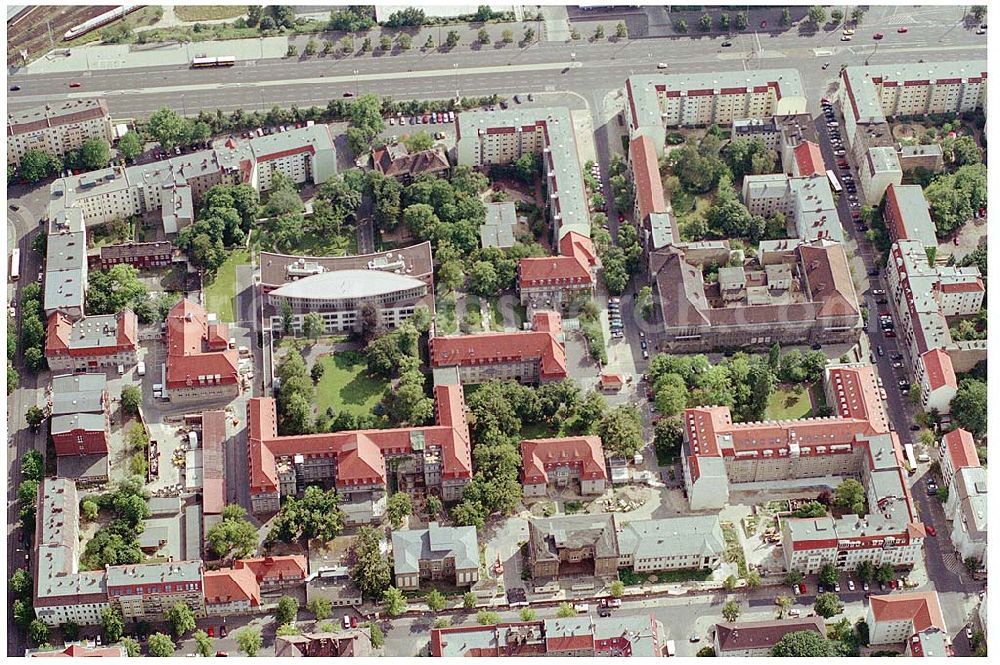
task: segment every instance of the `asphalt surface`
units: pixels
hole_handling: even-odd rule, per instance
[[[266,110],[272,107],[323,105],[347,92],[384,94],[398,99],[550,92],[572,95],[587,104],[593,114],[595,145],[613,234],[617,234],[617,216],[606,168],[619,146],[613,113],[605,113],[606,103],[632,74],[656,71],[657,62],[668,60],[671,72],[704,72],[791,67],[800,70],[812,113],[819,115],[819,98],[835,90],[838,66],[907,61],[985,59],[987,39],[962,25],[962,7],[873,7],[852,42],[841,42],[839,29],[807,35],[791,31],[734,35],[732,48],[722,48],[719,35],[592,42],[541,42],[520,50],[514,46],[474,50],[462,45],[451,53],[410,51],[392,55],[248,62],[223,71],[162,67],[29,76],[12,71],[8,85],[21,85],[21,91],[8,93],[8,108],[17,109],[74,98],[104,96],[116,118],[140,117],[166,105],[192,116],[199,111]],[[939,536],[925,541],[927,573],[938,590],[958,652],[969,653],[961,624],[980,585],[970,583],[954,560],[939,503],[928,498],[919,479],[913,491],[923,519],[936,526]],[[24,559],[15,502],[21,456],[32,446],[43,447],[45,437],[29,432],[23,420],[24,409],[39,402],[48,376],[30,377],[21,367],[21,388],[8,398],[8,574]],[[692,655],[702,644],[686,642],[686,626],[717,620],[724,597],[719,594],[687,599],[628,601],[619,613],[655,612],[668,628],[682,655]],[[47,187],[31,192],[11,190],[7,196],[23,208],[17,213],[8,210],[8,237],[22,248],[22,280],[8,289],[9,298],[38,273],[42,259],[29,248],[43,209]],[[876,326],[878,307],[869,292],[863,293],[872,315],[867,332],[871,348],[882,345],[885,355],[875,359],[889,398],[885,407],[901,438],[908,442],[913,413],[907,398],[899,393],[889,357],[899,349],[895,339],[884,339]],[[395,619],[387,633],[387,645],[394,656],[415,654],[425,645],[430,619]],[[245,461],[245,427],[227,451],[227,473],[236,477],[229,498],[248,503]],[[261,394],[262,350],[257,345],[259,300],[246,288],[236,297],[240,320],[254,322],[251,334],[257,365],[254,394]],[[857,242],[867,270],[874,254],[851,222],[845,196],[838,204],[845,229]],[[626,336],[637,372],[643,368],[636,327],[626,324]],[[773,600],[774,588],[743,596],[751,608]],[[8,654],[24,654],[24,635],[15,629],[8,637]],[[818,123],[825,159],[834,165],[821,114]],[[632,285],[623,298],[623,317],[630,321]],[[886,38],[876,45],[870,35],[882,31]],[[370,233],[364,228],[362,245],[369,245]],[[871,288],[885,288],[881,275]],[[906,35],[895,32],[904,24],[910,29]],[[226,642],[221,648],[236,650]]]

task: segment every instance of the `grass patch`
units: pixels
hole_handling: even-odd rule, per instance
[[[728,562],[737,564],[739,577],[744,578],[748,575],[748,569],[743,549],[739,542],[738,535],[735,527],[732,522],[721,522],[721,529],[724,537],[725,547],[724,558]]]
[[[810,395],[810,389],[796,390],[793,386],[784,385],[775,390],[768,401],[768,405],[765,411],[765,418],[773,420],[788,420],[808,417],[814,411]]]
[[[205,286],[204,290],[206,307],[208,311],[216,313],[221,321],[230,322],[235,322],[236,274],[237,265],[247,265],[250,260],[249,252],[243,249],[232,251],[227,259],[218,270],[210,283]]]
[[[317,256],[339,256],[357,253],[357,240],[355,234],[326,236],[318,234],[306,233],[302,237],[298,244],[286,250],[282,248],[281,253],[296,255]],[[266,231],[261,230],[256,236],[256,246],[267,251],[276,250],[272,241]]]
[[[490,323],[491,330],[498,332],[502,332],[504,329],[504,320],[502,312],[500,308],[499,298],[495,297],[489,299],[489,310],[491,314],[492,321]]]
[[[243,5],[219,5],[185,6],[175,6],[174,11],[177,18],[183,21],[194,21],[217,20],[235,18],[247,15],[247,6]]]
[[[711,569],[693,569],[645,572],[638,572],[625,569],[619,571],[619,579],[627,586],[637,586],[645,583],[654,577],[656,583],[679,583],[691,581],[705,581],[711,578],[712,573]]]
[[[568,516],[579,512],[583,510],[583,505],[581,501],[575,500],[567,501],[564,507],[565,512]]]
[[[456,303],[454,293],[448,293],[443,295],[439,293],[436,305],[436,325],[438,334],[452,334],[456,333],[458,328],[455,311]]]
[[[388,385],[385,381],[367,376],[367,367],[364,355],[356,351],[346,351],[333,354],[321,355],[318,360],[324,367],[324,373],[316,387],[316,405],[317,413],[323,413],[331,407],[335,413],[348,412],[356,415],[371,414],[381,399]]]

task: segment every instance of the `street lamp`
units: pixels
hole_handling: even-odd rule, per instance
[[[460,98],[459,89],[458,63],[453,63],[453,70],[455,74],[456,95],[455,98],[457,102]]]
[[[354,68],[353,73],[353,74],[355,78],[355,88],[354,92],[357,97],[359,91],[358,89],[359,85],[358,80],[359,70]]]

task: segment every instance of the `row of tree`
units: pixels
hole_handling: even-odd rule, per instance
[[[229,258],[225,248],[243,245],[260,212],[259,195],[253,187],[244,184],[234,185],[216,185],[209,189],[202,198],[195,222],[182,229],[177,238],[177,246],[186,252],[192,264],[212,274]],[[281,191],[287,187],[289,181],[277,172],[272,178],[272,192]]]
[[[21,160],[20,167],[8,166],[8,182],[18,178],[30,183],[35,183],[50,177],[59,175],[63,170],[81,170],[86,171],[107,168],[110,160],[110,147],[106,140],[96,138],[84,140],[79,149],[70,150],[62,159],[43,150],[37,148],[26,151]]]
[[[25,367],[31,372],[36,373],[46,368],[46,362],[44,354],[47,330],[41,285],[35,282],[29,282],[21,288],[20,308],[21,324],[21,335],[19,341]],[[8,341],[8,358],[11,358],[11,345]],[[8,340],[12,337],[17,337],[9,335]],[[12,326],[9,330],[15,330]]]
[[[930,207],[930,213],[936,227],[937,234],[940,238],[958,230],[973,218],[973,214],[987,205],[987,168],[981,163],[962,166],[953,173],[940,175],[924,189],[924,193]]]

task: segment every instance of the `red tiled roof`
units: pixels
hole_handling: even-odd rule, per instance
[[[822,303],[817,317],[834,317],[859,314],[855,292],[846,255],[840,244],[820,241],[811,244],[800,244],[798,249],[812,301]]]
[[[204,575],[204,596],[207,604],[223,604],[232,602],[249,601],[252,607],[260,606],[260,588],[253,570],[239,566],[234,569],[224,568],[217,570],[205,570]]]
[[[637,222],[641,222],[651,213],[661,213],[667,210],[666,202],[660,174],[656,150],[653,142],[648,136],[642,135],[630,141],[629,156],[632,166],[635,185],[635,191],[639,214]]]
[[[603,386],[615,386],[620,387],[624,384],[624,380],[622,376],[617,374],[601,374],[600,381]]]
[[[355,432],[348,435],[355,439],[342,447],[337,457],[337,476],[336,483],[338,487],[344,487],[377,484],[383,482],[386,477],[386,471],[385,462],[380,449],[364,433]]]
[[[912,633],[921,632],[935,626],[944,631],[946,628],[936,591],[920,592],[886,595],[878,595],[870,597],[870,609],[876,623],[902,621],[912,621]]]
[[[834,410],[841,418],[867,420],[875,431],[883,433],[888,430],[888,420],[880,396],[874,367],[870,365],[842,366],[829,369],[827,381],[835,396]]]
[[[382,456],[407,454],[412,451],[415,435],[421,434],[425,448],[440,448],[443,457],[441,474],[443,479],[472,478],[471,446],[461,385],[441,385],[434,388],[436,402],[437,426],[285,436],[277,436],[275,421],[275,403],[273,398],[252,398],[248,404],[248,447],[251,494],[277,492],[279,487],[274,458],[299,454],[307,455],[338,455],[347,447],[358,442],[358,435],[363,436],[380,449]],[[385,483],[384,468],[380,482]]]
[[[958,383],[949,354],[939,347],[923,353],[921,357],[927,376],[928,383],[932,391],[944,387],[951,387],[957,389]]]
[[[136,349],[138,341],[138,322],[136,314],[131,309],[124,309],[116,315],[116,336],[115,345],[79,347],[75,348],[71,347],[73,329],[74,323],[61,312],[54,312],[48,319],[45,352],[45,356],[60,355],[66,355],[72,357],[82,357],[104,355],[113,355],[124,349]],[[86,318],[77,321],[77,325],[82,325]]]
[[[979,467],[980,463],[973,435],[964,429],[959,428],[946,433],[943,437],[943,441],[953,472],[957,472],[960,468]]]
[[[597,254],[591,239],[576,232],[570,231],[563,236],[559,242],[560,254],[564,256],[575,256],[583,263],[588,266],[593,266],[597,264],[598,260]]]
[[[202,377],[218,376],[217,384],[233,384],[238,383],[237,350],[228,348],[228,328],[222,323],[208,324],[206,309],[187,299],[183,299],[172,308],[167,318],[167,388],[172,388],[199,385]],[[219,352],[205,349],[225,348]],[[224,347],[219,341],[225,341]]]
[[[938,284],[939,290],[943,293],[979,292],[986,290],[980,277],[974,280],[970,280],[957,282],[942,282]]]
[[[486,365],[514,362],[539,361],[539,376],[542,381],[560,379],[568,376],[565,349],[552,332],[519,331],[514,332],[443,336],[433,337],[430,342],[431,366],[438,367]]]
[[[547,310],[537,310],[532,317],[532,329],[537,332],[550,332],[558,334],[562,331],[561,316],[558,312]]]
[[[827,169],[821,152],[819,147],[816,143],[809,141],[804,141],[793,149],[794,156],[797,164],[800,176],[824,175]]]
[[[548,470],[554,467],[572,464],[579,464],[581,468],[581,479],[590,480],[607,479],[603,449],[600,437],[596,436],[575,437],[523,440],[520,445],[521,448],[524,484],[548,483]]]
[[[202,417],[203,479],[203,511],[205,515],[217,515],[221,513],[225,505],[225,497],[224,460],[223,445],[226,438],[226,412],[218,410],[203,412]]]
[[[568,232],[559,242],[560,256],[522,258],[519,263],[519,283],[521,287],[540,286],[562,284],[593,284],[593,276],[590,269],[599,261],[591,239],[574,232]]]
[[[307,576],[308,568],[306,557],[302,555],[282,555],[248,559],[239,559],[234,562],[236,570],[247,570],[256,583],[272,580],[301,580]]]
[[[30,652],[30,657],[114,657],[124,658],[126,655],[124,648],[120,646],[87,647],[80,644],[73,644],[64,647],[62,650],[38,651]]]

